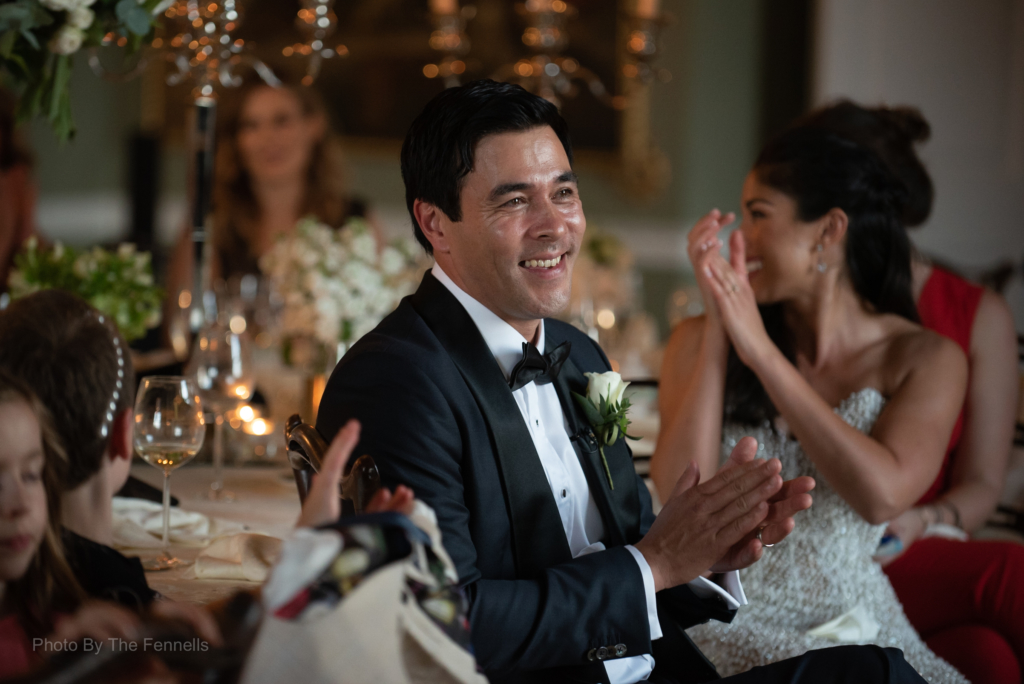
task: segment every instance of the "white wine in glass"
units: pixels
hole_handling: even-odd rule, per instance
[[[134,445],[136,450],[147,463],[162,470],[164,475],[162,552],[159,557],[142,563],[147,570],[162,570],[184,564],[183,560],[169,554],[170,473],[193,458],[201,448],[205,435],[205,424],[199,392],[194,379],[178,376],[151,376],[143,379],[136,402],[134,416]]]
[[[167,445],[161,444],[148,444],[137,448],[140,456],[148,463],[169,473],[190,460],[198,453],[198,449],[182,449],[181,445],[171,444]]]

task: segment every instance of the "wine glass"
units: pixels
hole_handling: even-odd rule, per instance
[[[233,494],[223,488],[224,446],[224,414],[250,398],[253,390],[252,359],[250,340],[246,332],[245,318],[237,314],[230,317],[227,324],[214,320],[207,323],[197,334],[191,358],[186,368],[186,373],[195,377],[204,405],[213,414],[214,426],[213,460],[214,466],[214,480],[211,484],[210,498],[230,500],[234,498]]]
[[[143,379],[134,410],[134,447],[146,462],[163,471],[163,521],[162,552],[160,557],[143,563],[146,570],[163,570],[186,562],[169,554],[170,473],[193,458],[201,447],[205,436],[205,424],[202,405],[197,386],[192,379],[179,376],[150,376]]]

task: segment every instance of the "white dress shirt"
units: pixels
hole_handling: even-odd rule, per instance
[[[530,433],[553,495],[572,556],[577,557],[606,549],[600,540],[604,535],[604,526],[581,465],[569,439],[568,425],[553,383],[538,384],[531,382],[512,393]],[[431,272],[461,303],[475,324],[506,378],[523,355],[522,344],[527,341],[518,331],[460,288],[435,263]],[[647,679],[654,668],[654,658],[649,654],[604,661],[611,684],[629,684]],[[701,598],[719,593],[732,608],[747,603],[736,573],[729,573],[723,582],[725,589],[701,577],[689,584]],[[662,638],[662,632],[658,618],[653,574],[645,558],[634,546],[627,545],[643,576],[651,640]],[[545,353],[545,328],[542,320],[536,348]]]

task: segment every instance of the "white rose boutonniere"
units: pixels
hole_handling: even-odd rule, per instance
[[[627,417],[630,401],[623,397],[625,389],[631,383],[623,382],[620,373],[610,371],[603,373],[584,373],[589,379],[586,397],[574,392],[573,395],[578,404],[582,407],[598,441],[600,454],[609,482],[610,488],[614,490],[614,485],[603,447],[614,445],[620,438],[640,439],[626,434],[630,422]]]

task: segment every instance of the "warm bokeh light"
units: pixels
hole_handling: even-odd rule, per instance
[[[232,333],[239,335],[245,332],[247,325],[246,319],[241,315],[233,315],[229,321],[229,327]]]
[[[243,405],[238,411],[239,418],[246,422],[252,421],[255,417],[255,411],[251,406],[247,405]]]
[[[598,312],[596,319],[597,323],[601,328],[610,329],[615,325],[616,318],[614,312],[609,309],[603,309]]]

